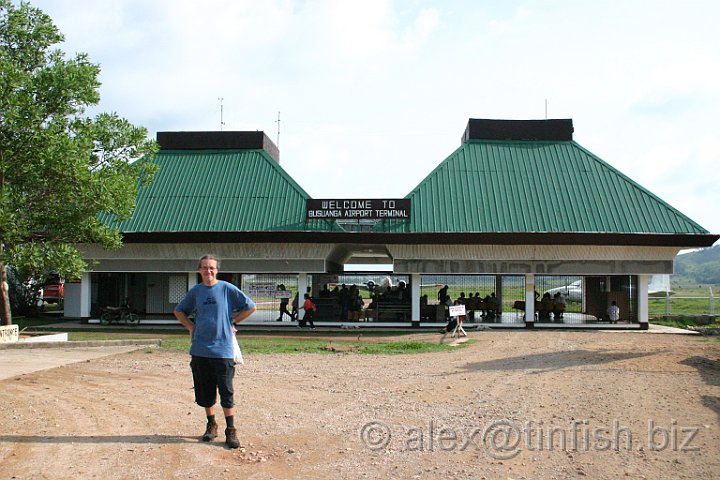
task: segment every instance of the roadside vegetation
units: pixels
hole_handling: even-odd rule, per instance
[[[253,354],[278,354],[311,353],[331,354],[337,353],[376,354],[417,354],[451,350],[472,342],[472,340],[451,347],[448,337],[441,344],[439,336],[429,335],[427,339],[417,339],[417,334],[398,333],[392,332],[363,335],[356,332],[315,332],[311,333],[299,332],[294,335],[251,332],[240,332],[238,338],[244,353]],[[106,327],[98,325],[77,331],[63,329],[61,330],[68,333],[68,341],[135,340],[158,339],[162,340],[161,349],[172,351],[188,351],[190,347],[189,335],[179,328],[170,330],[166,329],[138,328],[130,326],[116,326]],[[15,318],[21,332],[51,332],[62,329],[52,327],[52,323],[60,323],[64,321],[45,318]]]
[[[342,353],[373,354],[379,355],[392,354],[414,354],[444,351],[455,348],[446,343],[439,343],[439,336],[437,341],[421,340],[402,340],[401,337],[392,341],[372,337],[366,338],[358,338],[356,334],[353,339],[347,338],[318,338],[248,336],[240,335],[239,342],[244,353],[255,354],[282,354],[305,353],[319,353],[323,354]],[[187,336],[163,339],[162,349],[188,351],[190,344]]]

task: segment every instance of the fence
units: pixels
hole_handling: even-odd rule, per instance
[[[672,295],[668,294],[658,297],[650,297],[648,306],[650,317],[665,316],[665,317],[678,316],[716,316],[716,297],[713,292],[713,288],[708,288],[708,295]]]

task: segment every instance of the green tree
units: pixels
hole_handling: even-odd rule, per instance
[[[47,14],[25,2],[16,7],[10,0],[0,0],[0,314],[2,324],[12,324],[7,282],[7,266],[11,265],[41,283],[52,271],[66,278],[78,277],[88,267],[75,245],[83,243],[95,243],[109,249],[120,247],[122,238],[117,227],[98,221],[98,214],[108,214],[120,220],[127,218],[133,211],[138,190],[151,181],[155,168],[151,163],[138,159],[145,156],[150,159],[157,149],[155,142],[148,140],[146,128],[137,127],[115,114],[104,113],[91,117],[85,114],[86,107],[99,104],[99,66],[90,62],[87,55],[81,53],[68,60],[61,50],[54,47],[65,39]]]

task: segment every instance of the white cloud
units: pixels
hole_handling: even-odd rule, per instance
[[[717,190],[720,177],[720,134],[706,134],[698,138],[692,139],[685,147],[673,149],[669,147],[652,158],[645,159],[644,165],[654,166],[646,170],[645,177],[651,185],[655,186],[655,193],[705,228],[711,228],[716,225],[718,200]],[[662,168],[656,169],[655,164]],[[697,172],[704,172],[700,176]]]
[[[404,32],[401,43],[400,52],[410,53],[416,51],[424,45],[435,31],[440,21],[440,11],[434,8],[429,8],[425,9],[421,9],[414,21],[411,27]]]

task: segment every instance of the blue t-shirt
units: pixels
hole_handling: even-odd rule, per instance
[[[202,283],[193,286],[177,306],[176,310],[184,313],[188,316],[195,312],[195,327],[193,333],[190,354],[196,356],[212,358],[233,358],[232,327],[232,313],[254,308],[256,304],[243,292],[233,284],[223,281],[219,281],[214,285],[209,287]]]

